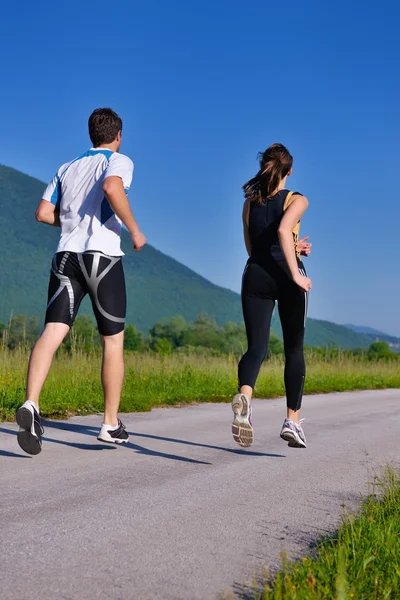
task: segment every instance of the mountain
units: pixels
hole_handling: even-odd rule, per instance
[[[43,315],[47,299],[47,285],[51,258],[57,243],[59,230],[36,222],[34,218],[34,212],[43,192],[45,184],[14,169],[0,165],[0,257],[0,321],[8,321],[10,314]],[[213,284],[177,261],[148,245],[139,253],[132,253],[129,235],[123,231],[122,246],[125,252],[124,265],[128,294],[128,305],[127,322],[132,323],[145,332],[159,319],[180,314],[187,320],[193,320],[202,312],[215,318],[220,325],[228,321],[242,322],[242,318],[239,294]],[[371,343],[368,336],[351,331],[345,327],[322,321],[308,319],[306,342],[310,345],[337,345],[345,348],[366,347]],[[89,301],[85,300],[80,313],[90,313]],[[279,323],[274,319],[274,329],[279,330]]]
[[[0,166],[0,201],[2,208],[0,212],[0,251],[2,259],[0,263],[0,320],[7,320],[12,310],[14,314],[42,315],[47,301],[47,287],[50,261],[58,240],[59,230],[36,222],[33,214],[44,189],[44,184],[15,170]],[[215,285],[183,265],[148,245],[139,253],[132,252],[129,234],[124,231],[122,246],[126,253],[124,264],[128,294],[128,308],[127,321],[135,324],[143,331],[148,330],[159,318],[181,314],[188,320],[194,320],[200,312],[204,312],[214,316],[219,324],[228,321],[241,321],[241,310],[238,294]],[[87,300],[82,312],[90,312],[90,306]]]
[[[351,324],[347,324],[343,326],[357,333],[365,334],[371,342],[382,341],[387,342],[392,349],[396,351],[400,352],[400,338],[387,334],[367,326],[359,326]]]
[[[337,346],[345,349],[364,348],[368,348],[371,343],[370,338],[366,335],[352,331],[341,325],[326,321],[308,318],[306,330],[305,343],[311,346]],[[281,338],[281,329],[278,317],[275,314],[272,322],[273,328]]]

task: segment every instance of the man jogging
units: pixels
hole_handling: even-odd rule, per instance
[[[19,426],[18,443],[25,452],[34,455],[41,452],[43,430],[39,414],[39,396],[50,369],[54,354],[71,328],[83,297],[89,294],[103,344],[102,380],[105,407],[104,421],[97,439],[105,442],[118,443],[128,442],[129,437],[118,415],[124,373],[123,350],[124,325],[126,312],[126,293],[120,246],[121,224],[125,225],[131,236],[134,250],[139,250],[147,243],[133,216],[127,197],[133,174],[133,163],[128,157],[118,153],[121,143],[122,119],[109,107],[94,110],[89,119],[89,133],[93,147],[77,158],[61,167],[47,188],[36,211],[36,220],[50,225],[61,227],[61,237],[51,266],[45,327],[30,356],[27,379],[26,402],[17,410],[16,419]]]

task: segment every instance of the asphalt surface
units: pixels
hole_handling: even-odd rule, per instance
[[[79,600],[83,599],[140,600],[212,600],[225,597],[249,598],[247,584],[265,567],[278,568],[282,550],[292,559],[304,554],[317,537],[335,529],[344,510],[354,510],[361,495],[369,492],[369,483],[386,463],[398,464],[400,447],[399,432],[400,390],[319,395],[304,398],[304,412],[308,449],[291,449],[278,437],[284,415],[284,400],[254,401],[255,443],[249,451],[236,447],[230,435],[231,406],[215,404],[165,409],[123,416],[132,440],[127,447],[108,446],[95,440],[102,416],[76,417],[66,421],[47,421],[42,454],[33,458],[23,454],[17,444],[15,424],[0,424],[0,590],[1,600]]]

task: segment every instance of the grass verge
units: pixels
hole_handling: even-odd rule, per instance
[[[121,407],[122,412],[146,411],[154,407],[173,405],[182,403],[228,401],[237,389],[237,359],[232,356],[204,356],[193,354],[174,354],[164,357],[154,354],[142,354],[126,353],[126,372]],[[57,355],[41,397],[41,413],[47,417],[60,417],[72,414],[88,414],[102,411],[103,401],[100,379],[101,355],[95,352],[88,354],[78,351],[72,355],[62,351]],[[307,375],[305,393],[324,393],[338,391],[369,389],[400,388],[400,372],[397,362],[371,362],[353,357],[340,357],[327,362],[311,355],[307,359]],[[0,348],[0,420],[13,420],[16,409],[24,400],[28,352],[22,349],[11,351]],[[277,356],[263,365],[257,384],[256,393],[258,397],[271,398],[284,396],[283,371],[283,360]]]
[[[388,468],[382,479],[375,481],[375,492],[363,502],[360,514],[344,516],[336,536],[323,540],[317,547],[313,556],[288,565],[284,559],[282,572],[278,573],[270,584],[266,583],[263,590],[254,594],[254,600],[399,600],[400,593],[400,473]]]

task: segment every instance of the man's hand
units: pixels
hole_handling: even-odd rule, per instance
[[[139,231],[135,232],[135,233],[131,234],[132,244],[133,242],[133,247],[136,252],[140,251],[143,248],[147,241],[144,235]]]
[[[307,257],[310,255],[311,251],[312,244],[306,241],[310,238],[307,236],[298,241],[297,246],[297,250],[302,256],[306,256]]]

